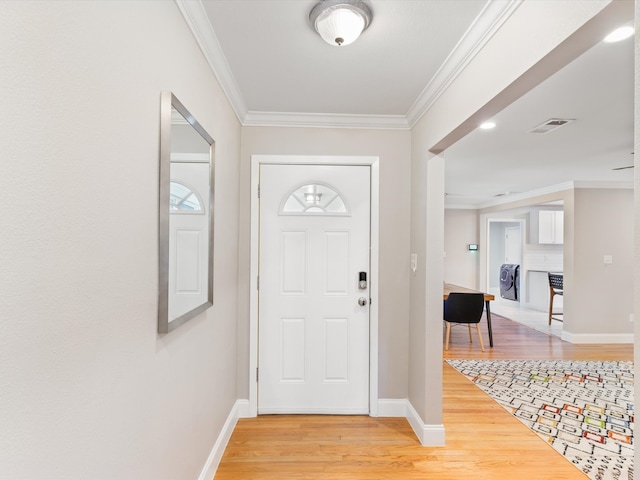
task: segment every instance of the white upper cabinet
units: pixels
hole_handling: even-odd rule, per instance
[[[538,240],[539,244],[563,244],[563,238],[564,212],[561,210],[540,210],[538,218]]]

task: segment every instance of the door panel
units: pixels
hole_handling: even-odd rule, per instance
[[[282,295],[305,295],[306,265],[306,232],[299,232],[283,231],[281,234],[281,243],[282,247],[280,256],[281,260],[281,271],[282,287],[281,291]]]
[[[325,381],[337,382],[339,381],[348,382],[348,376],[349,340],[348,318],[325,318],[325,338],[324,342],[325,346]]]
[[[305,318],[284,318],[280,320],[282,355],[280,382],[303,382],[305,379],[304,361],[305,357]]]
[[[325,273],[325,295],[348,295],[348,276],[349,254],[349,232],[325,232],[325,249],[326,255],[324,267]]]

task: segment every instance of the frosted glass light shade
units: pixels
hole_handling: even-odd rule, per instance
[[[313,8],[310,14],[310,20],[315,29],[324,40],[331,45],[336,46],[348,45],[354,42],[359,36],[368,26],[371,20],[371,11],[367,5],[361,0],[324,0]]]
[[[356,13],[347,9],[335,9],[320,16],[316,22],[316,28],[321,37],[329,44],[338,46],[351,44],[359,37],[364,27],[364,19]]]

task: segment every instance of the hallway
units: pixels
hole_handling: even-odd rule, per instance
[[[422,447],[405,418],[375,418],[364,416],[264,416],[239,420],[217,471],[216,480],[238,479],[256,480],[297,479],[331,480],[348,479],[387,480],[391,478],[452,480],[477,479],[512,479],[516,473],[521,478],[585,479],[583,474],[526,427],[443,361],[443,420],[447,437],[445,447]],[[495,347],[482,353],[476,341],[470,345],[466,327],[453,328],[450,350],[444,354],[444,358],[618,360],[633,360],[633,345],[573,345],[496,315],[493,322]]]

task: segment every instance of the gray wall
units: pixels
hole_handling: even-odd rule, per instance
[[[606,1],[579,2],[568,1],[546,2],[525,1],[521,3],[508,19],[458,76],[453,78],[446,91],[433,102],[428,110],[412,129],[411,250],[426,253],[419,258],[418,271],[411,284],[410,357],[410,401],[426,425],[441,425],[442,372],[440,368],[425,368],[422,364],[433,366],[441,364],[442,340],[442,296],[440,292],[443,278],[442,256],[444,251],[443,230],[444,166],[441,171],[435,166],[446,158],[442,151],[472,130],[484,119],[489,118],[574,58],[575,45],[565,49],[561,43],[610,3]],[[579,47],[589,35],[575,39]]]
[[[466,286],[470,288],[477,288],[480,251],[468,251],[468,244],[475,243],[479,245],[478,249],[485,248],[484,242],[479,239],[478,216],[477,210],[459,209],[446,209],[444,219],[444,246],[445,250],[444,267],[444,278],[445,282]]]
[[[0,100],[4,113],[0,118],[2,167],[0,195],[3,201],[0,275],[0,479],[120,479],[197,479],[236,399],[236,332],[239,124],[174,2],[75,2],[0,2]],[[158,257],[158,176],[160,91],[172,90],[216,140],[215,306],[168,335],[157,335]]]
[[[629,316],[633,311],[633,190],[591,189],[578,188],[574,192],[574,210],[572,222],[568,227],[573,229],[573,259],[565,270],[565,290],[564,301],[565,315],[563,329],[571,334],[596,334],[595,338],[603,334],[631,333],[634,327],[629,321]],[[603,259],[604,255],[613,255],[613,264],[604,264]],[[568,254],[568,248],[565,244],[565,250]]]
[[[443,236],[444,160],[428,151],[448,136],[460,138],[481,115],[494,113],[536,82],[517,82],[551,50],[609,2],[524,2],[410,133],[295,129],[247,128],[242,132],[245,147],[240,155],[240,127],[173,2],[110,2],[28,2],[0,1],[0,99],[6,113],[0,121],[3,170],[0,180],[0,198],[13,207],[2,209],[3,243],[0,265],[0,408],[0,478],[81,478],[156,479],[196,478],[236,398],[246,398],[248,351],[249,155],[273,153],[379,155],[385,166],[381,173],[381,227],[381,294],[380,397],[408,397],[426,424],[442,423],[441,299]],[[170,335],[155,335],[157,290],[157,170],[160,90],[173,90],[217,140],[215,307]],[[416,277],[408,277],[410,250],[420,255]],[[132,194],[136,204],[118,201]]]

